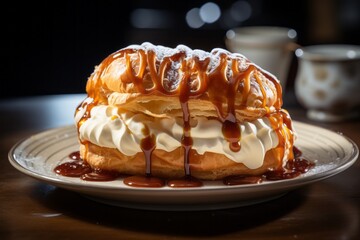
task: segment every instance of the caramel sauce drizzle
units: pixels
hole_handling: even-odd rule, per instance
[[[190,114],[188,103],[190,90],[189,87],[189,76],[187,62],[186,60],[182,62],[181,68],[184,73],[185,73],[182,78],[180,84],[180,93],[179,98],[183,114],[183,135],[181,140],[182,146],[184,150],[184,164],[185,176],[189,176],[191,175],[190,170],[190,158],[189,160],[190,153],[193,143],[193,141],[191,137]]]
[[[145,172],[146,176],[151,176],[151,156],[156,146],[156,142],[155,137],[154,135],[150,135],[150,132],[147,126],[143,130],[143,134],[146,136],[141,140],[140,145],[142,151],[143,151],[145,158]]]
[[[278,146],[284,149],[288,148],[292,150],[294,138],[293,140],[293,133],[290,115],[289,115],[287,111],[283,109],[282,109],[274,113],[269,115],[268,118],[273,128],[278,136],[279,142]],[[294,156],[293,151],[289,151],[289,155],[287,157],[290,159],[294,159]],[[279,165],[279,168],[283,167]]]
[[[86,112],[78,124],[78,130],[82,123],[90,117],[90,112],[92,107],[99,104],[107,104],[107,97],[111,92],[102,81],[102,75],[114,60],[124,57],[126,64],[126,70],[119,80],[126,84],[133,84],[137,92],[144,95],[152,94],[157,95],[178,96],[183,115],[183,133],[181,141],[184,152],[184,166],[185,176],[191,176],[191,163],[189,157],[193,143],[190,124],[191,114],[188,104],[189,99],[194,99],[206,94],[215,107],[219,119],[222,123],[222,130],[224,137],[229,143],[229,148],[233,151],[240,151],[241,130],[236,117],[236,109],[246,108],[248,99],[251,92],[251,78],[253,77],[258,84],[262,95],[262,107],[267,110],[267,116],[279,137],[279,145],[285,148],[287,144],[292,144],[291,123],[289,115],[285,111],[281,111],[282,101],[282,93],[280,83],[271,75],[263,71],[247,60],[248,67],[244,70],[239,69],[238,60],[225,52],[219,54],[220,64],[209,73],[210,56],[200,60],[196,55],[188,59],[185,52],[180,51],[170,56],[166,56],[159,62],[156,57],[156,53],[152,50],[126,48],[109,55],[98,67],[89,79],[86,88],[89,97],[93,98],[93,102],[88,104]],[[182,75],[177,88],[170,91],[165,88],[164,79],[167,72],[173,62],[180,62]],[[153,136],[149,133],[141,142],[141,148],[144,153],[146,165],[146,176],[151,177],[151,154],[156,144]],[[259,76],[259,71],[273,83],[277,91],[277,98],[274,105],[276,111],[271,114],[267,102],[267,95],[262,80]],[[150,74],[152,86],[147,89],[144,85],[144,74]],[[133,69],[131,58],[133,54],[137,54],[138,70]],[[197,90],[190,87],[192,79],[198,80]],[[242,97],[239,105],[235,105],[238,92]],[[232,74],[228,77],[229,65]],[[287,143],[283,140],[291,138]]]

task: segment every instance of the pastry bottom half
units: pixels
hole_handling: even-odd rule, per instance
[[[265,158],[262,166],[255,169],[250,169],[243,164],[235,162],[222,154],[207,152],[201,155],[192,149],[189,156],[191,176],[203,180],[217,180],[222,179],[228,176],[237,175],[260,175],[268,171],[281,168],[284,154],[284,150],[281,146],[270,150],[265,154]],[[94,169],[98,169],[112,171],[116,171],[121,174],[132,175],[146,175],[146,169],[145,171],[146,162],[144,153],[140,152],[132,156],[126,156],[116,149],[97,146],[89,141],[84,144],[80,144],[80,157]],[[185,175],[184,164],[184,151],[182,147],[178,148],[170,152],[158,149],[156,149],[152,152],[151,163],[151,175],[167,179],[180,178]]]

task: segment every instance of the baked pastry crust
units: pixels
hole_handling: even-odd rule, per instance
[[[260,168],[254,169],[249,169],[243,164],[234,162],[221,154],[206,152],[202,155],[198,154],[193,150],[190,151],[190,156],[191,176],[204,180],[217,180],[222,179],[228,176],[237,175],[260,175],[272,169],[278,169],[281,167],[282,149],[275,148],[270,150],[266,153],[264,163]],[[117,149],[111,148],[100,147],[94,144],[89,142],[80,145],[80,156],[87,161],[87,163],[95,169],[99,169],[118,172],[129,175],[144,175],[146,166],[143,153],[138,153],[133,156],[127,156],[118,151]],[[180,147],[170,152],[158,149],[155,149],[152,154],[151,165],[151,175],[168,179],[185,177],[184,164],[184,150]]]
[[[225,117],[229,112],[229,105],[233,103],[237,121],[250,121],[281,108],[282,102],[282,90],[279,82],[274,76],[252,63],[243,55],[229,52],[218,48],[208,52],[197,50],[192,50],[185,46],[181,45],[174,49],[153,45],[147,42],[141,45],[131,46],[115,52],[103,60],[90,76],[87,83],[86,89],[90,96],[94,97],[98,104],[106,104],[120,106],[125,111],[141,112],[156,117],[169,117],[183,116],[179,97],[188,102],[192,117],[200,116],[215,117]]]

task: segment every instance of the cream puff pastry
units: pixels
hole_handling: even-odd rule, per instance
[[[122,174],[150,176],[172,179],[189,176],[202,180],[215,180],[236,175],[260,175],[266,172],[281,169],[287,161],[294,158],[292,149],[295,137],[291,119],[287,111],[282,108],[282,90],[278,79],[249,60],[243,55],[218,48],[211,51],[193,50],[183,45],[179,45],[175,48],[160,46],[146,42],[140,45],[130,45],[111,54],[100,63],[88,79],[86,87],[87,97],[76,110],[75,117],[78,131],[81,158],[93,168],[118,172]]]

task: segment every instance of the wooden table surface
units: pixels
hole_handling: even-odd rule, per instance
[[[13,145],[20,140],[38,132],[52,128],[74,124],[73,115],[75,107],[86,96],[82,94],[70,94],[68,95],[42,96],[0,101],[0,239],[118,239],[258,239],[360,239],[360,160],[341,173],[327,179],[294,190],[277,199],[254,205],[230,209],[203,211],[159,211],[141,210],[111,206],[92,201],[77,193],[55,187],[30,177],[18,171],[9,163],[8,152]],[[305,122],[343,133],[360,146],[360,120],[338,123],[321,123],[308,120],[303,109],[289,104],[288,110],[294,120]]]

